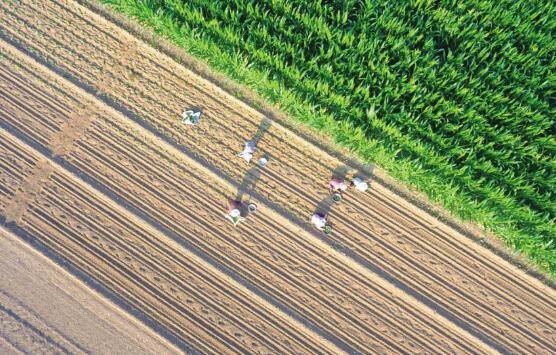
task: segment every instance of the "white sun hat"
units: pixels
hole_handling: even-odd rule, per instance
[[[241,213],[239,209],[234,209],[230,211],[229,214],[232,218],[235,218],[240,217]]]
[[[267,163],[267,159],[264,157],[263,157],[259,159],[259,163],[258,161],[260,167],[263,168],[265,167]]]

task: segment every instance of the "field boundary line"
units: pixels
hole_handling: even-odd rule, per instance
[[[95,194],[99,201],[104,202],[123,215],[127,215],[139,227],[150,233],[161,235],[172,246],[179,250],[183,250],[194,258],[198,259],[199,263],[211,269],[215,273],[220,274],[231,283],[246,294],[250,295],[269,308],[273,309],[276,314],[303,328],[316,336],[322,338],[321,342],[336,350],[336,353],[341,353],[345,351],[335,346],[333,342],[321,336],[313,327],[302,322],[291,316],[294,312],[290,310],[285,305],[283,310],[276,306],[277,301],[272,300],[272,297],[266,295],[262,296],[249,285],[247,281],[243,280],[232,271],[226,272],[227,267],[223,266],[214,266],[219,262],[213,261],[211,257],[207,256],[202,252],[197,252],[194,247],[190,247],[176,241],[178,237],[151,222],[147,221],[139,215],[133,210],[128,209],[125,203],[121,203],[109,193],[101,190],[87,181],[88,179],[78,175],[72,169],[68,169],[63,162],[59,162],[59,158],[55,156],[50,156],[44,149],[40,149],[31,145],[23,139],[14,134],[4,126],[0,125],[0,132],[25,147],[33,153],[39,156],[41,160],[47,162],[51,167],[52,171],[58,170],[90,191]],[[5,228],[15,234],[19,234],[11,229],[20,231],[27,235],[28,233],[16,224],[4,221]],[[56,262],[62,265],[68,265],[68,262],[58,255],[54,260],[63,260]],[[3,216],[0,215],[0,228],[3,228],[2,223]],[[79,271],[80,274],[86,274],[85,272]],[[86,279],[92,279],[88,275]],[[28,237],[24,239],[30,239],[33,237]],[[53,250],[52,253],[57,254]]]
[[[239,84],[214,70],[201,60],[189,55],[184,49],[179,47],[150,29],[140,27],[136,21],[117,13],[107,6],[91,0],[73,0],[108,22],[118,26],[123,31],[165,55],[175,62],[218,88],[245,106],[270,119],[280,128],[345,164],[355,170],[364,170],[367,165],[363,163],[357,158],[350,156],[346,149],[333,142],[331,138],[294,122],[287,115],[268,103],[258,95],[244,85]],[[426,196],[418,191],[412,190],[390,177],[383,171],[373,165],[374,169],[373,178],[375,182],[380,184],[416,208],[438,220],[459,233],[475,246],[483,248],[510,265],[518,271],[524,273],[540,282],[544,285],[556,290],[556,280],[540,272],[524,258],[516,255],[507,247],[499,237],[487,231],[482,227],[471,222],[459,221],[440,205],[431,203]]]
[[[50,164],[54,168],[62,171],[98,195],[102,199],[106,200],[122,213],[131,215],[138,225],[153,233],[164,235],[169,242],[177,248],[185,250],[198,258],[200,262],[214,269],[214,272],[222,274],[240,289],[274,310],[276,314],[304,329],[318,337],[322,343],[339,353],[347,351],[349,347],[342,344],[342,341],[307,321],[290,309],[245,280],[238,274],[216,261],[192,245],[178,242],[179,236],[147,217],[125,202],[121,201],[110,192],[106,191],[91,179],[83,176],[73,169],[68,168],[61,157],[52,154],[41,147],[31,144],[5,126],[0,123],[0,130],[17,142],[25,146]],[[63,83],[88,100],[129,124],[136,129],[144,133],[161,146],[180,156],[186,156],[185,160],[201,169],[221,182],[224,181],[195,160],[172,146],[152,133],[149,129],[137,124],[135,120],[128,117],[72,82],[66,77],[52,71],[30,57],[24,52],[4,41],[4,36],[0,32],[0,49],[7,49],[24,61],[39,68],[43,71],[59,78]],[[225,186],[232,186],[229,182],[224,182]]]
[[[454,334],[458,334],[466,338],[477,347],[489,352],[496,352],[491,341],[464,324],[453,319],[447,311],[431,305],[417,293],[400,281],[384,273],[377,267],[352,252],[341,247],[332,246],[315,233],[308,230],[309,224],[289,214],[280,207],[262,196],[256,196],[266,205],[277,220],[283,225],[297,226],[305,230],[307,236],[316,246],[332,255],[337,259],[366,277],[370,280],[378,281],[387,290],[398,295],[408,303],[427,314],[430,318],[446,325]],[[49,64],[42,61],[33,54],[11,43],[4,35],[0,33],[0,48],[4,47],[10,49],[24,61],[41,69],[45,72],[58,77],[75,92],[80,94],[115,116],[123,119],[133,127],[143,132],[161,147],[178,156],[182,156],[222,184],[233,189],[237,189],[239,185],[213,167],[205,165],[189,152],[162,135],[145,123],[140,121],[134,114],[125,109],[119,110],[120,106],[117,102],[104,97],[97,97],[90,93],[96,90]],[[113,202],[125,211],[134,215],[146,225],[165,234],[170,240],[177,241],[172,232],[154,222],[148,222],[131,206],[127,206],[126,202],[121,201],[101,187],[96,188],[94,182],[85,181],[84,179],[58,159],[49,157],[53,164],[60,167],[74,177]],[[306,327],[318,334],[323,330],[313,328],[300,321]],[[35,150],[42,151],[19,138],[15,138]],[[227,275],[235,275],[234,271],[228,270]],[[269,296],[262,297],[269,302]],[[288,315],[294,312],[282,311]],[[243,279],[238,274],[237,279]],[[249,290],[255,293],[259,291]]]

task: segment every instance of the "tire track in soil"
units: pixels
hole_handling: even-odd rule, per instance
[[[174,245],[172,249],[164,250],[165,253],[174,253],[172,257],[153,252],[154,249],[162,250],[166,241],[159,236],[152,235],[153,231],[148,229],[141,222],[132,220],[128,213],[114,206],[110,206],[111,202],[98,200],[93,191],[89,191],[85,186],[79,186],[67,176],[57,166],[49,181],[43,189],[40,197],[24,216],[20,226],[26,228],[36,235],[40,235],[43,242],[60,252],[71,261],[81,257],[81,262],[77,264],[86,269],[90,276],[100,278],[99,271],[86,264],[98,260],[114,264],[110,270],[100,270],[100,274],[112,275],[121,270],[129,269],[129,264],[136,266],[136,262],[141,262],[143,270],[139,267],[140,271],[151,270],[151,276],[157,282],[149,287],[149,292],[154,293],[158,289],[156,301],[149,305],[142,305],[148,308],[157,303],[164,303],[163,292],[183,292],[184,288],[196,278],[212,270],[213,276],[218,276],[221,280],[213,280],[212,293],[196,295],[213,306],[217,307],[212,300],[228,300],[225,308],[217,308],[219,316],[212,316],[219,320],[221,327],[224,321],[223,314],[235,319],[237,313],[257,325],[257,321],[232,305],[232,300],[236,302],[242,301],[244,307],[249,306],[262,317],[265,309],[271,313],[277,313],[268,305],[262,305],[252,299],[248,300],[241,300],[241,296],[245,297],[245,291],[241,294],[234,287],[230,287],[219,272],[211,269],[205,262],[201,261],[202,265],[197,267],[185,283],[183,273],[185,268],[191,268],[190,264],[182,261],[184,257],[192,258]],[[60,233],[68,235],[77,233],[90,239],[88,243],[80,242],[82,250],[92,253],[95,245],[100,245],[93,257],[84,257],[82,252],[71,251],[68,246],[54,236],[60,237]],[[253,327],[250,331],[274,345],[275,350],[297,352],[293,346],[294,342],[284,342],[291,347],[283,347],[267,336],[272,333],[272,329],[259,323],[256,331]],[[172,272],[173,280],[167,272],[173,268],[161,269],[162,260],[170,258],[174,263],[182,266],[181,272]],[[253,337],[248,344],[239,347],[236,345],[235,350],[240,352],[257,351],[261,346]],[[29,149],[3,131],[3,140],[9,141],[16,150],[25,152]],[[137,245],[136,252],[146,253],[147,257],[141,257],[137,255],[129,256],[123,255],[126,247],[129,251],[129,245]],[[312,351],[324,351],[326,342],[321,339]],[[175,281],[178,277],[182,280],[180,284],[175,284],[168,286],[162,280],[166,278]],[[198,289],[206,292],[207,286],[198,285],[189,292],[199,293]],[[213,329],[212,336],[221,337],[225,331]],[[238,338],[250,338],[246,335],[236,330],[233,335]],[[183,304],[179,313],[174,313],[176,319],[182,318],[177,315],[187,311]],[[203,323],[203,320],[195,319],[187,326],[193,328],[192,324]],[[133,225],[135,229],[131,232],[123,229],[127,225]],[[294,337],[301,337],[296,333],[301,330],[294,325],[290,324],[291,329],[297,329]],[[133,281],[139,283],[138,277],[128,272]],[[133,236],[140,236],[143,244],[138,244]],[[207,313],[205,304],[198,312],[200,314]],[[233,299],[226,296],[227,292],[236,293]],[[104,244],[93,240],[99,240],[101,236],[106,239]],[[174,331],[183,327],[182,323],[173,327]],[[217,294],[213,292],[222,292],[221,288],[227,289],[226,293]],[[296,342],[303,344],[306,340],[298,338]],[[56,247],[49,244],[48,240],[57,243]],[[39,218],[43,223],[38,221],[32,222],[34,217]],[[105,278],[104,282],[110,284],[114,282]],[[202,330],[197,330],[196,336],[203,334]],[[218,351],[224,351],[223,347],[212,349]],[[150,252],[145,252],[147,245],[151,248]],[[228,308],[235,309],[234,313],[229,313]],[[114,253],[111,258],[106,255],[110,252]],[[250,323],[245,323],[244,327],[250,328]],[[229,337],[228,342],[233,344],[234,340]],[[195,345],[194,339],[187,339]],[[202,343],[195,344],[202,349]],[[35,157],[36,161],[40,161],[41,157]],[[266,319],[276,317],[266,315]],[[88,218],[87,222],[78,219]],[[158,240],[160,245],[151,241]],[[74,222],[66,222],[73,218]],[[126,286],[133,288],[131,283]],[[308,345],[307,351],[313,346]],[[161,311],[159,315],[166,314]],[[278,328],[278,323],[273,325]],[[192,307],[188,301],[188,307]],[[68,195],[71,190],[72,196]],[[240,319],[235,321],[241,323]],[[193,265],[194,261],[189,260]],[[132,297],[128,292],[127,296]]]
[[[425,282],[426,280],[429,284],[436,285],[438,281],[433,278],[428,278],[428,282],[426,278],[425,281],[423,281],[423,284],[428,284]],[[419,238],[423,236],[422,235],[412,236],[408,236],[413,238],[410,241],[410,242],[415,243],[419,242]],[[474,282],[482,281],[480,277],[472,276],[475,278]],[[365,241],[365,238],[363,238],[355,241],[358,243],[360,243]],[[340,240],[339,238],[338,242],[341,243],[346,244],[346,242],[350,242],[351,243],[350,241]],[[372,202],[371,204],[367,203],[370,202],[367,200],[365,204],[362,205],[365,206],[372,206]],[[407,253],[407,251],[402,249],[401,248],[399,252],[403,253]],[[157,117],[153,117],[153,115],[147,112],[154,120],[158,119]],[[271,131],[269,136],[269,134],[268,134],[263,138],[269,137],[272,133]],[[472,255],[472,252],[467,252],[468,255]],[[110,90],[118,90],[118,88],[113,88]],[[495,271],[497,269],[494,267],[491,269]],[[441,275],[442,275],[441,271],[436,274]],[[124,101],[125,99],[129,100],[129,98],[127,98],[123,97]],[[460,252],[458,254],[462,255],[466,255]],[[427,234],[430,233],[430,230],[427,230]],[[432,240],[434,241],[439,239],[438,237],[435,239]],[[439,297],[436,299],[441,299],[441,297],[437,296],[435,297]],[[451,255],[450,254],[446,254],[447,257]],[[500,267],[500,265],[495,265],[496,267]],[[441,296],[443,295],[439,292],[438,294]],[[393,204],[389,206],[391,208],[392,205],[395,205]],[[437,253],[437,251],[434,251],[434,253]],[[479,275],[479,273],[475,273],[478,275]],[[323,171],[323,169],[319,170],[322,171]],[[431,228],[427,228],[425,229],[429,229]],[[430,234],[428,237],[430,238]],[[309,166],[306,167],[309,168]],[[385,211],[388,212],[388,210]],[[388,232],[388,230],[385,231]],[[446,270],[446,268],[443,269]],[[122,83],[117,83],[120,84]],[[246,127],[241,127],[244,128]],[[399,203],[399,198],[398,201]],[[430,250],[429,253],[430,255]],[[431,254],[434,255],[436,254]]]
[[[90,145],[88,142],[87,146],[91,146],[94,145],[91,141]],[[125,160],[121,158],[119,159],[118,160],[118,161],[122,161]],[[121,128],[117,131],[121,131],[122,130]],[[134,175],[132,174],[131,174],[129,175]],[[315,285],[318,286],[318,284]],[[162,168],[161,170],[163,170]],[[206,179],[205,180],[206,182]]]

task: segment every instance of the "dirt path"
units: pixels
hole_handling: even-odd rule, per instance
[[[330,207],[325,186],[333,173],[342,174],[349,168],[253,110],[73,1],[23,1],[0,3],[0,130],[0,211],[8,225],[61,255],[171,334],[175,339],[201,351],[360,352],[555,352],[556,293],[374,181],[368,194],[349,193],[342,202]],[[224,200],[236,196],[251,197],[260,206],[256,216],[235,230],[222,217]],[[254,168],[235,157],[246,140],[258,140],[258,156],[271,155],[266,169]],[[318,236],[308,224],[308,216],[318,208],[328,209],[335,229],[331,237]],[[204,114],[201,124],[190,130],[177,120],[184,108],[202,107]]]
[[[91,353],[145,353],[158,354],[177,353],[178,350],[147,328],[127,315],[39,253],[31,248],[10,232],[0,227],[0,315],[0,350],[4,353]]]

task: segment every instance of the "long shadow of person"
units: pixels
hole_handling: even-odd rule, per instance
[[[256,185],[260,177],[261,172],[259,166],[256,165],[247,171],[242,180],[238,188],[236,196],[236,201],[241,201],[246,193],[248,197],[247,203],[250,203],[254,190],[255,192]]]
[[[242,180],[239,187],[236,196],[236,200],[241,201],[245,193],[248,192],[249,195],[248,204],[251,200],[251,198],[257,182],[260,178],[261,171],[259,166],[255,165],[247,171]],[[272,125],[272,120],[265,117],[261,122],[259,126],[257,131],[249,141],[253,143],[256,146],[261,139],[268,130]],[[268,160],[268,154],[264,154],[264,158]]]
[[[349,166],[342,164],[334,169],[332,172],[332,176],[330,177],[334,178],[339,179],[343,181],[346,177],[348,173],[351,169]]]
[[[272,125],[272,120],[268,119],[269,118],[264,117],[261,122],[257,131],[254,135],[249,141],[253,143],[256,146],[260,140],[261,140],[264,135]]]
[[[243,158],[249,163],[251,160],[259,142],[271,126],[273,121],[265,117],[264,117],[261,122],[256,133],[255,133],[251,139],[245,142],[244,150],[237,155]]]

